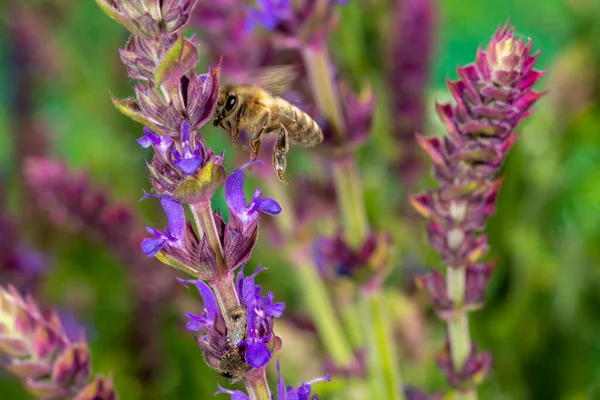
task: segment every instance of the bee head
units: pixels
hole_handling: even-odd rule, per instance
[[[217,102],[215,113],[214,124],[217,127],[221,122],[224,119],[234,111],[238,103],[238,97],[234,92],[224,90],[220,92]]]

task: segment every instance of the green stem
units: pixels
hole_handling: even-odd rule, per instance
[[[353,282],[347,281],[342,281],[338,283],[334,293],[334,302],[339,314],[346,333],[352,346],[355,348],[364,348],[364,329],[363,322],[361,319],[360,312],[358,312],[356,298],[357,287]]]
[[[345,238],[351,246],[357,248],[363,243],[369,233],[369,228],[364,200],[364,196],[362,184],[354,158],[334,159],[333,166],[333,178],[344,231]]]
[[[271,400],[271,393],[267,382],[265,370],[263,366],[262,368],[252,369],[247,373],[245,375],[244,380],[246,389],[249,396],[251,400]]]
[[[371,399],[405,400],[402,390],[402,381],[398,367],[399,363],[397,357],[398,352],[391,331],[385,298],[381,286],[377,286],[362,289],[360,310],[363,318],[363,323],[371,328],[367,333],[368,366],[369,384],[371,391]]]
[[[458,372],[462,370],[469,356],[471,349],[471,344],[468,319],[468,316],[463,306],[465,294],[466,272],[464,268],[458,268],[448,267],[447,272],[447,285],[449,298],[453,301],[455,309],[455,316],[448,323],[448,332],[450,352],[454,369]],[[477,400],[477,393],[474,388],[468,391],[457,392],[457,400]]]
[[[294,258],[295,264],[295,270],[301,282],[299,285],[303,287],[304,299],[310,311],[320,337],[329,354],[332,358],[337,367],[342,367],[348,366],[353,362],[354,358],[351,347],[346,338],[333,308],[322,278],[318,274],[315,267],[306,257],[299,256],[297,251]]]

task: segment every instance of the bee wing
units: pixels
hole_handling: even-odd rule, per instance
[[[296,68],[290,65],[282,65],[280,66],[267,67],[258,71],[252,80],[252,83],[264,89],[271,94],[275,96],[280,96],[290,89],[291,85],[295,81],[299,74]]]

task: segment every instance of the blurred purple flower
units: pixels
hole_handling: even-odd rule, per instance
[[[435,394],[429,395],[425,392],[420,390],[413,387],[404,387],[404,395],[407,400],[443,400],[443,394]]]
[[[492,358],[491,353],[487,351],[478,354],[476,345],[472,344],[467,358],[462,368],[458,370],[454,367],[452,359],[452,351],[448,341],[445,347],[438,352],[436,359],[438,366],[445,374],[450,384],[454,387],[464,389],[469,389],[482,383],[488,375],[492,365]]]
[[[400,184],[409,185],[418,177],[422,167],[414,137],[416,133],[424,132],[426,125],[426,112],[425,99],[434,48],[434,40],[437,24],[437,0],[397,0],[391,28],[392,32],[388,50],[389,60],[387,79],[390,89],[390,105],[392,114],[393,134],[400,152],[397,163],[397,171],[402,177]]]
[[[48,399],[71,398],[77,400],[117,400],[117,395],[112,384],[112,379],[97,378],[88,384],[91,373],[90,350],[85,340],[80,337],[76,343],[67,336],[56,312],[52,312],[48,318],[42,314],[35,300],[31,297],[23,298],[14,287],[0,288],[0,352],[8,356],[8,363],[4,365],[8,371],[21,379],[25,388],[35,397]]]
[[[321,7],[322,2],[311,0],[303,0],[296,2],[289,0],[257,0],[257,8],[249,8],[246,24],[246,29],[251,30],[258,26],[262,27],[273,32],[282,39],[284,44],[289,47],[298,47],[305,44],[321,44],[332,27],[335,20],[335,5],[347,3],[344,1],[324,0],[325,7]]]
[[[326,279],[335,280],[343,277],[352,279],[357,282],[365,282],[375,278],[382,278],[387,271],[387,262],[392,246],[391,236],[387,234],[369,234],[364,242],[356,249],[352,248],[343,237],[341,232],[332,237],[318,237],[314,240],[312,249],[315,262],[321,273]]]

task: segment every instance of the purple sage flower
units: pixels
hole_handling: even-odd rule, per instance
[[[194,284],[202,296],[204,304],[203,313],[199,315],[190,313],[186,314],[188,320],[187,329],[193,332],[203,352],[208,364],[220,374],[233,382],[241,378],[247,368],[260,368],[267,364],[272,356],[272,352],[278,350],[282,341],[273,332],[273,319],[281,316],[285,307],[285,303],[275,303],[273,295],[270,291],[266,297],[261,295],[261,287],[255,284],[254,277],[265,268],[260,267],[249,277],[244,276],[243,268],[238,272],[236,283],[236,289],[246,316],[245,327],[239,339],[230,339],[237,336],[237,332],[228,332],[214,294],[211,288],[201,280],[188,280],[178,279],[185,285]]]

